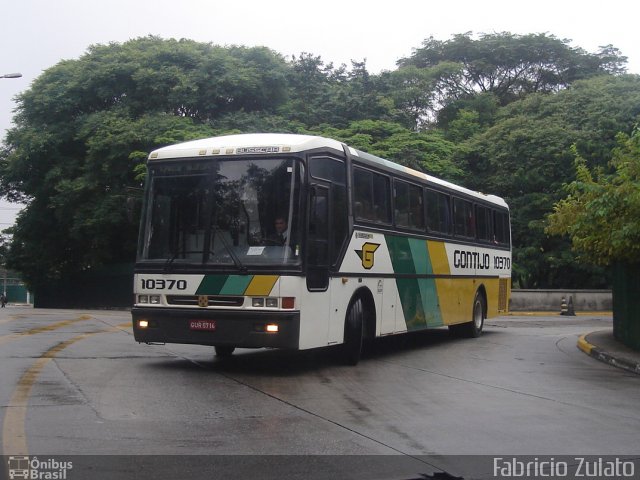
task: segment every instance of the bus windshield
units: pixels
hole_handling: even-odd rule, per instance
[[[139,249],[139,261],[165,262],[167,266],[174,264],[206,264],[243,269],[253,265],[297,265],[301,262],[299,199],[301,171],[300,163],[292,158],[273,159],[187,160],[166,164],[149,165],[149,178],[145,216]]]

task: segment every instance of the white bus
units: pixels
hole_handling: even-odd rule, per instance
[[[422,329],[446,326],[454,333],[475,338],[481,333],[485,318],[506,313],[510,292],[511,257],[509,211],[506,202],[499,197],[471,191],[326,138],[291,134],[247,134],[209,138],[161,148],[149,154],[147,181],[135,274],[133,328],[137,342],[214,345],[217,356],[230,356],[236,347],[250,348],[267,347],[300,350],[341,344],[346,362],[357,364],[365,340]]]

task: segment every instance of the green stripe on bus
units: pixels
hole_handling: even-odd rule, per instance
[[[201,282],[195,294],[198,295],[218,295],[226,282],[228,278],[228,275],[206,275]]]
[[[397,278],[396,283],[398,290],[406,325],[408,330],[424,328],[426,324],[418,279],[414,278]],[[385,236],[395,274],[416,274],[416,269],[411,248],[408,237]]]
[[[394,271],[397,274],[412,274],[416,273],[408,237],[385,236]]]
[[[434,279],[419,278],[398,278],[396,282],[405,319],[407,330],[412,330],[443,325]],[[385,236],[395,274],[432,274],[433,270],[429,256],[426,241],[404,237]]]
[[[221,287],[220,294],[223,295],[243,295],[249,284],[253,278],[253,275],[230,275],[222,288]]]
[[[253,275],[205,275],[195,294],[198,295],[243,295],[248,286],[254,277]]]
[[[425,240],[413,239],[408,239],[409,246],[414,265],[415,272],[419,274],[432,274],[433,272],[427,249],[427,244]]]

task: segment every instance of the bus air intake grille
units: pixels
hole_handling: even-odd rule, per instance
[[[498,308],[499,311],[506,311],[507,307],[507,279],[500,279],[499,282]]]

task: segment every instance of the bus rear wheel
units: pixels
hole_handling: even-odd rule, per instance
[[[457,336],[469,338],[476,338],[480,336],[482,332],[486,315],[486,301],[484,296],[479,290],[475,296],[472,308],[472,320],[463,324],[451,325],[449,327],[450,332]]]
[[[364,310],[363,303],[361,298],[356,298],[350,305],[345,319],[344,340],[342,356],[345,364],[354,366],[358,364],[362,354],[364,335]]]
[[[235,350],[235,347],[231,346],[215,346],[215,353],[217,357],[222,358],[227,358],[231,356]]]

